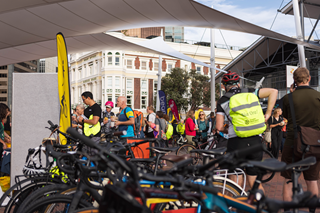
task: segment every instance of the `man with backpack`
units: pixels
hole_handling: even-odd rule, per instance
[[[127,105],[127,101],[126,97],[122,96],[119,96],[117,100],[117,105],[120,109],[120,113],[118,119],[119,120],[115,122],[115,125],[119,127],[118,130],[121,131],[125,131],[127,132],[126,135],[119,136],[122,138],[129,137],[134,137],[134,115],[133,110],[129,107]]]
[[[219,99],[217,103],[216,124],[216,129],[221,132],[228,133],[228,139],[227,152],[238,150],[261,143],[259,135],[264,132],[266,128],[265,123],[271,115],[273,107],[276,101],[278,93],[276,89],[269,88],[255,89],[250,89],[240,88],[239,82],[240,78],[237,73],[229,71],[229,72],[223,75],[222,82],[224,88],[227,93]],[[257,169],[253,167],[247,167],[246,171],[250,187],[252,187],[257,175]],[[268,108],[264,116],[259,102],[259,98],[268,98]],[[261,161],[263,154],[261,151],[260,153],[252,153],[245,158],[249,160]],[[225,115],[229,121],[229,125],[228,129],[224,128]],[[259,188],[263,189],[261,184]]]
[[[145,128],[145,132],[146,138],[154,138],[154,135],[153,130],[150,126],[151,123],[155,124],[156,114],[154,112],[154,107],[151,105],[147,107],[147,111],[148,115],[145,120],[146,125]]]

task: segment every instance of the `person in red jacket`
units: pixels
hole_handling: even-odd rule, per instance
[[[195,111],[193,110],[189,110],[186,117],[185,128],[186,137],[188,142],[187,143],[192,145],[194,146],[196,145],[195,142],[192,141],[192,138],[196,136],[196,130],[198,130],[198,126],[196,125],[195,124],[194,119],[195,115]]]

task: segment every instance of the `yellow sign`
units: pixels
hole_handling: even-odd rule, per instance
[[[60,129],[62,132],[66,132],[67,128],[71,127],[71,113],[70,94],[69,75],[68,58],[66,46],[64,37],[62,33],[58,33],[56,36],[57,40],[57,46],[58,68],[58,86],[60,105]],[[65,137],[61,135],[60,139],[61,143],[61,144],[66,145],[67,141]]]

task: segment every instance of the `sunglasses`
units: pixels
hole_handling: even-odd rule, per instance
[[[203,115],[205,114],[201,114],[199,115]]]

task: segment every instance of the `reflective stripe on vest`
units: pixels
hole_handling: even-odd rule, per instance
[[[246,108],[250,108],[255,106],[259,106],[260,105],[259,102],[254,102],[250,104],[246,104],[235,107],[231,109],[232,111],[236,112],[240,110],[242,110]]]
[[[230,116],[232,119],[233,128],[237,136],[244,138],[253,136],[258,135],[264,132],[266,128],[264,115],[257,96],[252,93],[238,93],[231,97],[229,102]]]
[[[84,123],[84,130],[83,130],[85,135],[88,137],[92,135],[93,136],[94,136],[99,133],[101,128],[100,123],[98,120],[97,124],[93,125],[92,124]],[[93,119],[93,115],[90,115],[89,120],[92,120]]]
[[[257,129],[265,126],[265,123],[264,122],[262,123],[250,126],[242,127],[236,127],[236,130],[239,131],[245,131]]]

